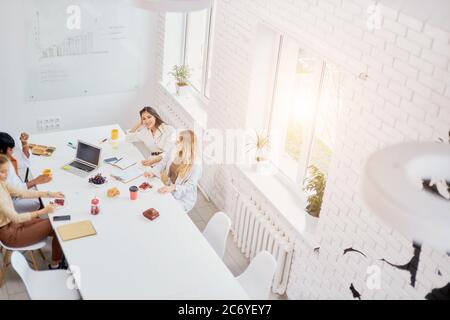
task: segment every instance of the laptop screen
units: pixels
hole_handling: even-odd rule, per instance
[[[100,158],[100,153],[101,149],[98,148],[84,143],[80,141],[79,140],[76,156],[77,159],[82,160],[93,165],[98,166]]]

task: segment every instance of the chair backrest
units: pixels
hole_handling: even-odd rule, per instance
[[[204,236],[222,260],[224,255],[226,246],[227,239],[231,226],[231,220],[226,214],[222,212],[218,212],[211,218],[203,233]]]
[[[14,251],[11,256],[11,263],[13,267],[22,279],[28,291],[30,290],[29,286],[32,280],[35,271],[31,269],[27,261],[23,255],[19,252],[18,251]]]
[[[260,253],[253,259],[248,267],[237,279],[245,290],[252,300],[264,300],[269,299],[272,284],[277,265],[275,258],[267,251],[264,251]]]
[[[78,290],[69,288],[67,285],[68,274],[65,270],[39,271],[32,270],[24,256],[20,252],[14,251],[11,257],[11,263],[13,267],[22,279],[29,295],[30,299],[35,300],[78,300],[81,298]]]

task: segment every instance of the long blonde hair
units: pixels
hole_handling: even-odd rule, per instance
[[[176,176],[185,179],[190,173],[193,167],[196,160],[197,150],[197,142],[195,134],[192,130],[184,130],[178,134],[177,143],[181,143],[181,150],[177,150],[173,164],[179,165],[176,169]],[[170,174],[170,168],[166,168],[166,174]]]

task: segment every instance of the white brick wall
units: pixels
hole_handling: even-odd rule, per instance
[[[337,141],[333,156],[318,232],[321,245],[320,254],[316,254],[301,238],[297,239],[296,250],[288,290],[289,299],[320,298],[353,299],[349,287],[352,282],[364,299],[422,299],[431,289],[443,286],[450,281],[450,257],[423,245],[415,289],[410,287],[410,273],[395,269],[379,260],[384,258],[395,264],[405,264],[411,259],[413,251],[411,239],[407,239],[379,221],[375,216],[365,210],[358,191],[359,176],[365,160],[373,151],[397,142],[413,140],[434,141],[439,137],[446,137],[450,126],[450,33],[391,8],[382,7],[383,21],[381,30],[369,31],[366,26],[367,8],[375,1],[363,0],[217,0],[217,12],[212,71],[211,100],[206,109],[209,116],[209,128],[244,128],[246,121],[252,58],[255,54],[254,41],[258,23],[262,21],[295,38],[305,46],[340,66],[345,78],[342,90],[343,106],[336,133]],[[154,103],[159,106],[164,116],[178,125],[191,125],[192,120],[158,84],[161,79],[164,50],[164,15],[160,15],[159,38],[156,66],[161,71],[155,81],[157,93]],[[238,169],[231,166],[206,167],[203,182],[208,184],[212,199],[222,209],[226,209],[227,179],[244,180]],[[382,290],[370,290],[366,287],[367,269],[371,264],[382,268]],[[365,252],[367,258],[355,254],[341,255],[348,246]],[[246,193],[259,194],[248,182],[240,184]],[[369,77],[367,81],[360,80],[357,75],[368,70]],[[263,195],[258,195],[265,206]]]

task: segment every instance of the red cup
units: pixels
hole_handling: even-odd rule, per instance
[[[133,200],[137,200],[138,196],[138,188],[137,186],[133,186],[129,188],[130,194],[130,200],[135,201]]]

